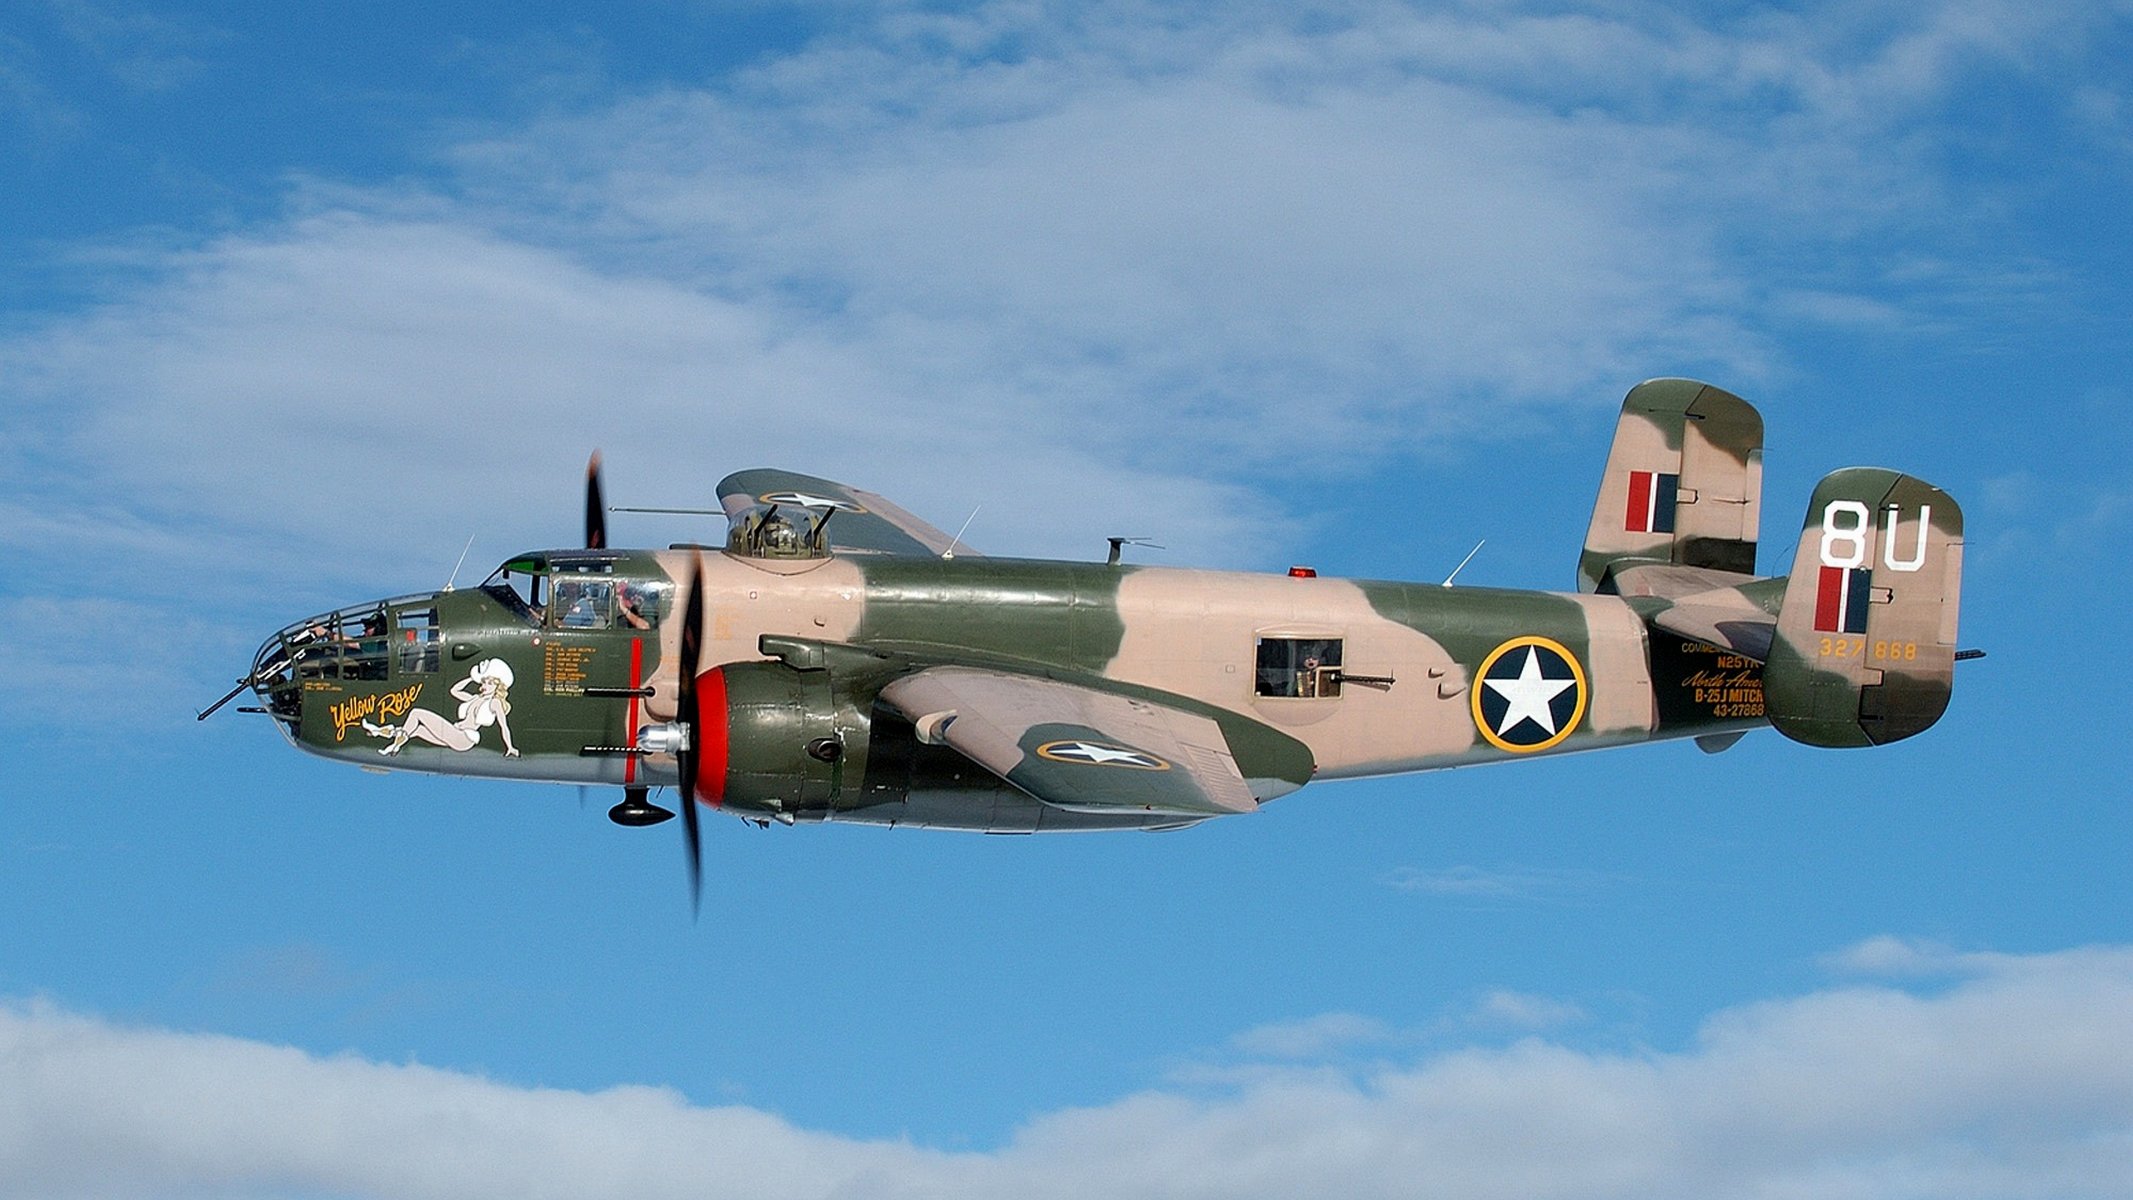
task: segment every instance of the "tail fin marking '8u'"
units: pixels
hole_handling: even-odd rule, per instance
[[[1937,721],[1951,697],[1958,617],[1963,535],[1962,510],[1945,491],[1910,476],[1878,468],[1851,468],[1832,473],[1819,484],[1810,503],[1779,614],[1777,635],[1764,671],[1765,696],[1772,725],[1792,739],[1820,746],[1880,745],[1919,733]]]

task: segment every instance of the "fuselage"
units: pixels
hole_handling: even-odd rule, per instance
[[[1056,678],[1098,680],[1244,714],[1305,744],[1322,780],[1406,772],[1742,730],[1765,724],[1758,664],[1650,628],[1632,598],[985,557],[937,558],[843,555],[784,562],[684,547],[662,551],[556,551],[517,558],[482,587],[361,605],[290,626],[260,650],[258,692],[302,749],[371,766],[573,783],[663,786],[675,780],[673,756],[641,749],[644,730],[675,720],[682,589],[702,562],[704,668],[766,661],[798,644],[864,648],[876,661],[986,665]],[[1157,820],[1060,812],[1023,796],[879,708],[877,672],[833,655],[794,684],[790,704],[806,711],[790,722],[758,721],[762,738],[835,738],[845,751],[833,765],[798,764],[778,819],[836,819],[1016,831],[1158,825]]]

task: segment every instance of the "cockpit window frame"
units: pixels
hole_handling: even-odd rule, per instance
[[[435,597],[425,600],[391,605],[392,620],[391,645],[394,661],[393,668],[395,675],[434,675],[441,667],[442,631]]]
[[[546,557],[539,555],[521,555],[502,563],[480,586],[480,590],[527,624],[537,626],[544,624],[547,601],[547,583],[550,567]],[[531,580],[525,593],[521,593],[513,581],[514,575]]]
[[[580,570],[554,572],[550,577],[550,601],[547,612],[547,624],[550,629],[572,631],[605,631],[615,625],[615,581],[609,570]]]

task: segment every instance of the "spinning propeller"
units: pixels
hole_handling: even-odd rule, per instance
[[[696,740],[700,724],[696,692],[702,645],[701,629],[704,617],[702,556],[698,551],[693,560],[679,638],[676,759],[693,917],[700,914],[702,885],[701,830],[696,800],[699,764]],[[600,456],[595,451],[586,467],[585,542],[588,549],[602,549],[607,547],[606,518]],[[626,786],[624,800],[609,810],[609,818],[618,824],[638,828],[670,821],[675,813],[649,802],[647,785]]]
[[[700,551],[694,555],[680,638],[677,718],[685,730],[676,754],[692,904],[692,916],[700,914],[701,894],[701,851],[697,796],[699,760],[696,742],[701,723],[695,694],[701,648],[701,629],[704,613],[702,595],[703,570]]]
[[[586,481],[585,520],[585,544],[588,549],[603,549],[607,547],[604,496],[601,472],[601,457],[595,450],[588,463]]]

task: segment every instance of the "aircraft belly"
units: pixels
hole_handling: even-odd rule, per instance
[[[1181,823],[1177,817],[1140,813],[1101,814],[1063,811],[1052,807],[1010,789],[989,794],[966,791],[916,791],[896,801],[838,810],[832,818],[835,822],[1004,834],[1074,832],[1175,827]]]
[[[322,747],[298,741],[299,747],[317,756],[354,765],[420,773],[590,785],[622,785],[624,769],[620,759],[557,754],[523,754],[507,758],[500,750],[478,747],[465,752],[410,744],[394,755],[382,756],[376,746]],[[664,781],[649,780],[656,786]]]

